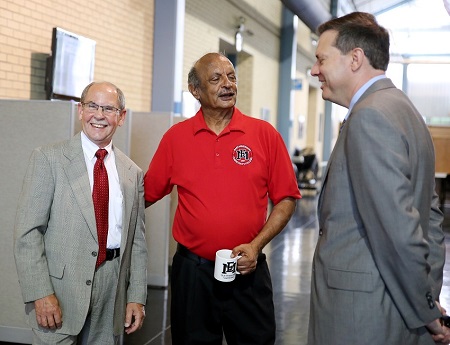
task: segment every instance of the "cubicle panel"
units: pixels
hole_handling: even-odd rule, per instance
[[[2,124],[0,128],[0,162],[1,160],[0,171],[3,181],[0,185],[0,230],[1,234],[0,249],[0,275],[1,279],[0,290],[0,341],[5,341],[21,343],[31,343],[31,332],[25,322],[24,306],[18,282],[13,255],[13,234],[17,204],[29,158],[33,148],[53,142],[65,140],[71,137],[73,133],[73,106],[72,102],[28,101],[0,100],[0,117]]]
[[[147,283],[152,286],[166,287],[168,284],[168,264],[169,254],[168,249],[171,236],[170,225],[170,196],[166,197],[146,209],[146,237],[149,254],[148,275]],[[146,173],[149,163],[155,152],[164,133],[168,130],[171,125],[171,113],[159,113],[133,112],[131,115],[131,149],[130,158]]]

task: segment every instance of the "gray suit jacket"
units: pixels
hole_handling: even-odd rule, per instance
[[[32,154],[20,196],[16,222],[14,251],[18,275],[30,327],[37,327],[33,301],[53,293],[58,297],[63,313],[63,326],[58,332],[75,335],[79,333],[84,324],[88,312],[98,247],[96,225],[90,184],[81,143],[80,132],[70,140],[57,144],[36,149]],[[114,331],[116,335],[123,333],[126,302],[146,303],[147,281],[146,273],[147,265],[147,248],[145,238],[143,184],[143,173],[130,159],[117,148],[113,148],[116,159],[116,164],[123,196],[123,218],[119,277],[115,302]]]
[[[441,287],[445,254],[444,237],[441,227],[443,217],[438,207],[438,201],[434,188],[434,173],[435,161],[433,144],[426,125],[421,116],[408,99],[389,79],[383,79],[373,84],[362,96],[354,107],[338,138],[328,163],[318,204],[319,237],[313,261],[309,339],[309,345],[339,344],[343,345],[364,344],[382,345],[415,344],[434,344],[424,325],[439,317],[440,313],[433,301],[438,299]]]

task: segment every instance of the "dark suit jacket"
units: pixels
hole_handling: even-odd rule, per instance
[[[320,233],[313,261],[309,345],[340,344],[344,345],[357,344],[391,345],[406,344],[434,344],[424,325],[439,317],[439,312],[433,301],[439,297],[442,281],[445,252],[444,237],[441,227],[443,217],[438,207],[438,199],[434,190],[434,173],[435,161],[433,143],[426,125],[421,116],[408,99],[388,78],[376,82],[366,91],[355,105],[336,142],[323,178],[323,187],[319,196],[318,213]]]
[[[95,268],[98,245],[96,225],[90,185],[79,133],[70,140],[57,144],[36,149],[31,156],[19,202],[15,233],[15,260],[22,293],[30,326],[37,327],[33,301],[53,293],[58,297],[63,313],[63,326],[58,332],[74,335],[79,333],[84,324],[88,311]],[[143,173],[130,159],[117,148],[113,148],[123,197],[123,217],[119,276],[116,295],[114,319],[114,331],[116,335],[123,333],[126,302],[146,303],[147,279],[146,275],[147,263],[147,248],[145,239],[143,185]]]

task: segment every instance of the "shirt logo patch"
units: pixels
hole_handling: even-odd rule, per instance
[[[237,164],[241,165],[245,165],[250,164],[253,158],[253,154],[251,149],[248,147],[244,145],[239,145],[234,148],[233,153],[233,159]]]

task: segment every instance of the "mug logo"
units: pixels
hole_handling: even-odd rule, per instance
[[[236,269],[236,262],[226,262],[228,263],[223,263],[223,267],[222,274],[233,273],[235,273]]]
[[[237,164],[241,165],[245,165],[249,164],[252,160],[253,159],[253,155],[252,150],[248,147],[244,145],[239,145],[234,148],[233,153],[233,159]]]

